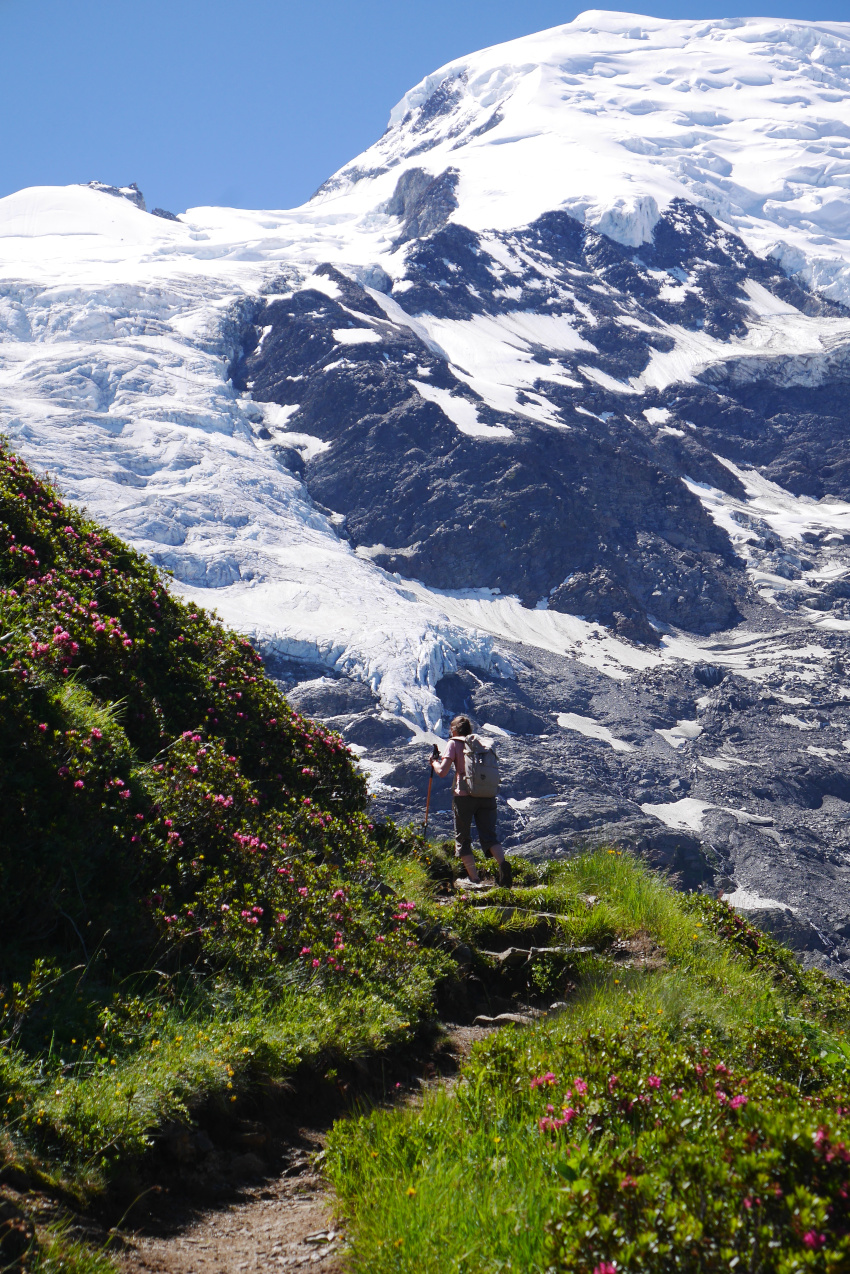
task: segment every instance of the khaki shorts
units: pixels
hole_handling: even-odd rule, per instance
[[[479,797],[454,794],[453,799],[453,810],[455,834],[455,850],[458,857],[466,856],[472,853],[471,836],[472,823],[474,819],[482,849],[486,855],[494,844],[499,844],[496,830],[497,816],[497,804],[496,797]]]

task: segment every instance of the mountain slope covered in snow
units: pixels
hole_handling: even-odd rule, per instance
[[[67,494],[174,573],[176,587],[250,634],[306,710],[334,720],[357,747],[383,807],[405,816],[422,793],[422,745],[445,731],[446,715],[465,706],[501,737],[509,781],[504,812],[509,843],[532,854],[553,854],[588,839],[620,838],[694,883],[713,882],[746,906],[761,907],[818,961],[850,967],[850,906],[844,900],[846,820],[850,815],[850,714],[843,681],[850,617],[850,474],[846,456],[850,322],[850,25],[750,19],[675,22],[592,11],[573,23],[460,59],[426,78],[393,110],[386,134],[295,211],[191,210],[176,220],[146,214],[142,198],[90,187],[35,188],[0,201],[0,426],[30,463],[55,476]]]

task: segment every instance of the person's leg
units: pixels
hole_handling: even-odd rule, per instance
[[[475,811],[475,820],[483,851],[491,856],[498,866],[498,880],[500,885],[509,886],[512,882],[512,871],[506,860],[504,850],[497,838],[497,806],[496,797],[480,799]]]
[[[473,798],[454,795],[453,800],[453,814],[454,818],[456,855],[461,861],[466,871],[468,878],[474,883],[479,883],[479,877],[472,852],[471,837],[471,830],[474,802]]]
[[[461,855],[460,858],[469,879],[473,883],[480,883],[480,879],[475,862],[473,854]]]

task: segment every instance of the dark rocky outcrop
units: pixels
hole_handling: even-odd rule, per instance
[[[404,171],[385,210],[391,215],[402,219],[401,232],[396,242],[400,245],[417,238],[428,236],[441,229],[458,206],[456,191],[458,177],[457,170],[449,169],[435,177],[421,169],[415,168]]]
[[[839,341],[815,363],[739,353],[753,315],[753,284],[804,315],[836,317],[841,307],[806,292],[701,210],[676,200],[658,221],[651,243],[628,249],[557,210],[511,233],[478,234],[452,221],[452,173],[435,178],[419,168],[404,174],[389,205],[407,245],[403,278],[365,270],[356,281],[330,265],[320,269],[333,288],[279,288],[287,297],[258,303],[232,371],[235,385],[257,399],[294,407],[284,430],[272,430],[271,455],[298,474],[358,552],[388,571],[439,589],[487,588],[518,597],[523,605],[590,620],[641,651],[630,676],[614,677],[571,656],[502,641],[517,678],[499,678],[461,667],[437,683],[446,721],[462,710],[495,732],[504,770],[503,834],[510,851],[542,859],[609,842],[629,847],[688,886],[738,894],[809,961],[850,976],[850,699],[844,699],[850,566],[844,535],[814,521],[801,540],[784,536],[747,501],[748,466],[795,493],[819,498],[848,494],[847,431],[850,361]],[[312,669],[295,675],[294,701],[330,721],[381,770],[375,798],[384,812],[408,822],[424,811],[427,745],[417,746],[407,724],[387,718],[372,696],[353,698]],[[453,365],[416,319],[520,321],[525,314],[563,320],[575,340],[523,346],[541,376],[507,409],[484,401],[468,368]],[[647,373],[685,331],[706,332],[730,357],[660,391]],[[702,639],[702,653],[691,664],[668,657],[670,632]],[[442,783],[431,800],[432,828],[449,833],[449,787]],[[710,514],[696,484],[738,502],[722,523]],[[755,570],[791,586],[766,603],[750,582]],[[288,432],[329,443],[304,460]],[[478,436],[455,423],[477,421]]]
[[[135,182],[131,183],[125,187],[118,187],[94,180],[87,183],[80,183],[97,192],[128,200],[141,211],[147,211],[145,200],[143,195]]]

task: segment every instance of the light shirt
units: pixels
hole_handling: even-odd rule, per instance
[[[433,762],[434,771],[440,778],[448,775],[453,763],[456,771],[453,787],[454,795],[466,795],[465,789],[461,784],[461,779],[465,776],[464,737],[456,737],[451,740],[446,751],[440,760]]]

